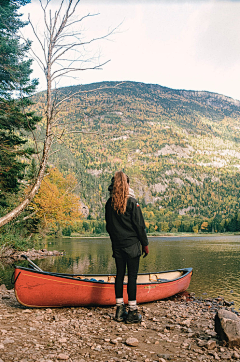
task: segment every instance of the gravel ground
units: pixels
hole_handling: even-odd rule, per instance
[[[13,290],[7,290],[3,284],[0,288],[0,362],[45,362],[66,361],[70,362],[99,361],[142,361],[149,362],[158,361],[162,362],[167,361],[240,361],[240,348],[228,348],[224,342],[219,341],[214,329],[214,319],[216,312],[219,308],[225,308],[231,310],[232,306],[221,298],[202,300],[182,294],[167,300],[142,305],[138,306],[143,318],[142,324],[131,325],[114,321],[115,307],[104,308],[95,307],[87,308],[43,308],[29,309],[22,306],[17,302]]]

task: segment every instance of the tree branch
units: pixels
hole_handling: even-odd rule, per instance
[[[110,60],[109,60],[104,63],[92,67],[82,68],[64,68],[54,72],[53,74],[58,72],[60,73],[52,77],[52,80],[54,80],[60,77],[73,72],[81,71],[92,70],[101,69],[102,66],[107,64]]]
[[[16,223],[19,223],[31,218],[37,213],[37,210],[34,211],[34,212],[27,216],[26,216],[21,220],[17,220]]]
[[[47,61],[45,50],[43,45],[37,33],[36,32],[34,27],[32,23],[30,18],[30,14],[28,14],[28,18],[30,26],[31,26],[35,36],[39,43],[43,51],[44,56],[45,60],[46,63]]]

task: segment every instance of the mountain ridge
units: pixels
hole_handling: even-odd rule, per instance
[[[57,101],[70,93],[76,93],[65,104],[59,114],[59,122],[55,132],[61,134],[61,138],[53,148],[53,153],[49,162],[65,173],[73,172],[79,180],[78,192],[89,209],[89,217],[104,220],[104,204],[108,196],[107,188],[109,181],[116,170],[121,169],[128,173],[137,197],[141,203],[147,222],[155,228],[161,229],[164,222],[168,223],[170,229],[176,228],[170,223],[189,218],[193,227],[198,220],[211,222],[218,220],[219,225],[235,215],[239,210],[240,160],[239,144],[240,136],[240,102],[228,97],[210,92],[200,91],[175,90],[157,85],[138,82],[101,82],[83,85],[59,88],[55,94]],[[43,92],[35,96],[35,109],[41,112],[41,103],[46,100]],[[150,210],[154,216],[150,217]]]
[[[157,84],[146,83],[133,81],[108,81],[104,82],[99,82],[87,84],[82,84],[71,86],[58,88],[61,89],[69,89],[79,87],[90,87],[94,85],[108,84],[110,85],[115,84],[115,86],[119,84],[119,85],[124,84],[143,85],[148,86],[153,89],[156,89],[162,91],[162,93],[174,93],[178,95],[182,95],[185,97],[190,97],[192,96],[198,99],[201,97],[217,99],[228,102],[239,107],[240,107],[240,101],[231,97],[218,93],[217,93],[210,91],[201,91],[193,90],[179,89],[171,88]]]

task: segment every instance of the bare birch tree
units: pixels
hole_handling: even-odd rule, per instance
[[[115,31],[110,31],[105,35],[88,40],[84,40],[79,26],[83,21],[99,14],[88,14],[81,17],[76,17],[76,10],[81,0],[62,0],[57,10],[53,13],[49,7],[51,0],[39,0],[44,22],[44,33],[43,38],[39,35],[29,15],[29,22],[41,49],[41,54],[33,50],[34,59],[35,58],[45,75],[47,84],[46,97],[46,102],[44,111],[46,120],[46,131],[42,155],[40,159],[39,171],[35,181],[30,191],[23,201],[14,209],[4,216],[0,218],[0,227],[6,224],[18,216],[30,203],[38,191],[42,182],[50,152],[54,139],[54,128],[57,122],[56,119],[59,107],[68,99],[77,93],[72,93],[61,99],[53,95],[54,86],[62,76],[66,76],[90,69],[100,69],[105,63],[95,63],[93,58],[86,59],[85,47],[89,44],[107,37]]]

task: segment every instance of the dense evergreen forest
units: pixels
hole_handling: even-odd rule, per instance
[[[212,93],[171,89],[157,85],[132,82],[104,82],[57,89],[54,94],[56,101],[61,101],[62,97],[72,94],[59,111],[55,131],[56,139],[49,162],[49,167],[59,170],[63,176],[71,175],[78,181],[73,192],[81,199],[81,208],[84,218],[62,225],[64,234],[69,235],[74,232],[84,232],[100,233],[104,232],[104,206],[108,196],[107,189],[111,178],[116,170],[122,169],[129,175],[132,188],[142,207],[148,232],[215,232],[240,231],[239,191],[240,181],[240,153],[239,149],[240,131],[240,102],[224,96]],[[44,134],[44,115],[41,111],[45,100],[45,92],[40,92],[33,97],[34,109],[38,115],[43,116],[42,121],[38,123],[36,137],[41,140]]]

